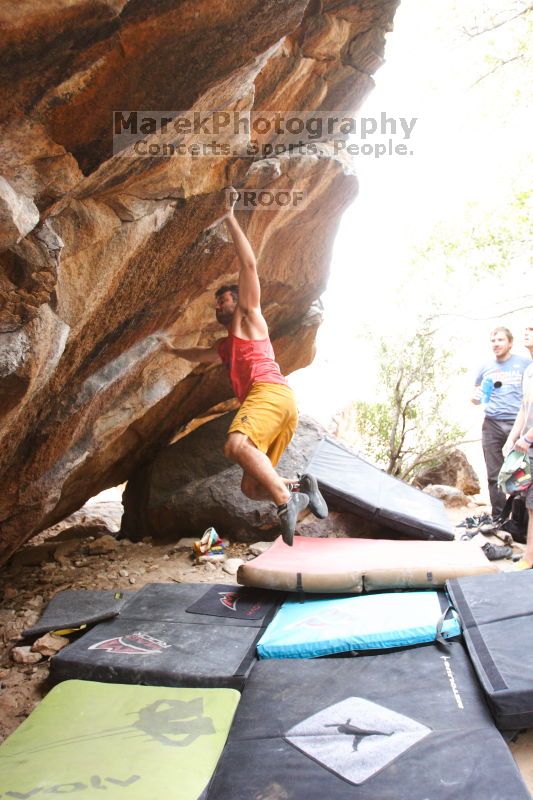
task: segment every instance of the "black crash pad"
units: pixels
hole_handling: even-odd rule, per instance
[[[230,602],[225,607],[226,617],[188,612],[214,588],[209,584],[148,584],[126,604],[118,619],[98,625],[51,659],[50,676],[52,682],[75,679],[159,686],[241,688],[255,660],[255,644],[284,595],[257,590],[257,596],[264,604],[264,616],[260,619],[234,618]],[[216,588],[224,595],[238,596],[238,587],[221,585]],[[249,588],[245,593],[248,600],[251,596]]]
[[[530,796],[503,738],[495,727],[462,644],[454,642],[447,647],[427,646],[395,653],[340,659],[260,661],[256,664],[246,684],[223,755],[208,789],[207,800],[246,800],[271,797],[310,800],[392,800],[407,798],[439,800],[527,800]]]
[[[93,625],[104,620],[116,617],[125,603],[129,594],[119,590],[66,590],[58,593],[51,599],[37,623],[23,632],[23,636],[28,637],[37,636],[52,631],[71,629],[76,629],[82,626]]]
[[[227,584],[184,584],[148,584],[132,596],[124,606],[121,612],[121,618],[137,618],[178,623],[213,624],[217,617],[220,624],[225,625],[262,628],[268,623],[285,597],[272,591]]]
[[[411,538],[437,540],[454,540],[454,531],[442,501],[393,477],[354,453],[332,438],[325,437],[317,446],[305,470],[316,477],[326,500],[341,508],[385,525],[384,537],[388,539],[394,530]]]
[[[475,670],[484,690],[497,724],[503,730],[515,730],[533,726],[533,571],[526,570],[518,573],[506,572],[483,576],[473,576],[447,581],[447,590],[462,622],[465,641]]]

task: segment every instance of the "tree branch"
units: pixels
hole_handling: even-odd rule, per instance
[[[517,55],[507,59],[501,60],[490,70],[475,81],[469,88],[472,89],[477,85],[483,80],[491,75],[495,72],[500,68],[512,62],[517,60],[521,60],[522,56]]]
[[[456,312],[441,312],[434,314],[432,318],[443,317],[458,317],[474,321],[484,321],[506,317],[518,311],[529,310],[533,309],[533,305],[524,305],[504,312],[483,317],[474,317],[469,315]]]
[[[463,27],[462,30],[464,34],[470,38],[474,38],[485,33],[493,31],[498,28],[501,27],[533,10],[533,6],[529,5],[514,15],[494,24],[482,29],[473,30],[469,30]]]

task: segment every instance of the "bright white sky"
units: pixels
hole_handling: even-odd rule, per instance
[[[468,0],[467,9],[459,0],[403,0],[395,16],[395,31],[388,35],[385,64],[375,76],[376,86],[358,113],[362,116],[377,117],[385,110],[388,116],[418,118],[409,143],[413,156],[355,157],[360,184],[359,195],[342,220],[335,245],[330,282],[324,300],[327,316],[318,337],[318,353],[312,366],[292,374],[290,380],[297,393],[300,409],[327,424],[333,415],[354,399],[372,399],[377,384],[373,344],[378,335],[398,336],[421,308],[431,279],[431,269],[413,286],[409,301],[398,303],[398,287],[403,282],[416,246],[422,246],[436,223],[462,224],[467,206],[474,204],[491,209],[505,208],[514,186],[524,186],[531,133],[531,118],[519,82],[524,73],[513,63],[471,88],[475,80],[491,68],[483,60],[495,37],[490,33],[468,41],[461,33],[461,15],[473,25],[476,9],[502,8],[503,2]],[[457,279],[457,311],[486,319],[477,323],[458,317],[449,322],[450,335],[457,332],[462,338],[457,364],[470,370],[454,387],[461,421],[477,424],[477,410],[467,404],[472,373],[490,354],[487,336],[501,300],[512,302],[527,292],[532,303],[533,280],[521,264],[504,283],[472,287]],[[496,321],[514,328],[517,342],[516,352],[528,353],[520,347],[523,319],[508,317]],[[498,30],[498,47],[505,46],[506,28]]]

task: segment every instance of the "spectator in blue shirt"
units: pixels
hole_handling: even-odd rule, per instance
[[[475,380],[474,393],[471,400],[475,405],[483,404],[485,416],[482,428],[482,445],[487,471],[488,485],[493,518],[500,514],[505,503],[505,496],[496,483],[504,459],[502,449],[506,442],[521,405],[522,397],[522,380],[524,371],[531,362],[530,358],[516,355],[511,352],[513,344],[513,335],[507,327],[497,327],[491,333],[490,338],[494,359],[485,363],[479,371]]]

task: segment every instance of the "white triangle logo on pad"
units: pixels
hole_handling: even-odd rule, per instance
[[[363,698],[351,697],[318,712],[292,728],[285,734],[285,739],[301,751],[336,774],[354,784],[361,784],[380,771],[430,733],[431,729],[406,716]]]

